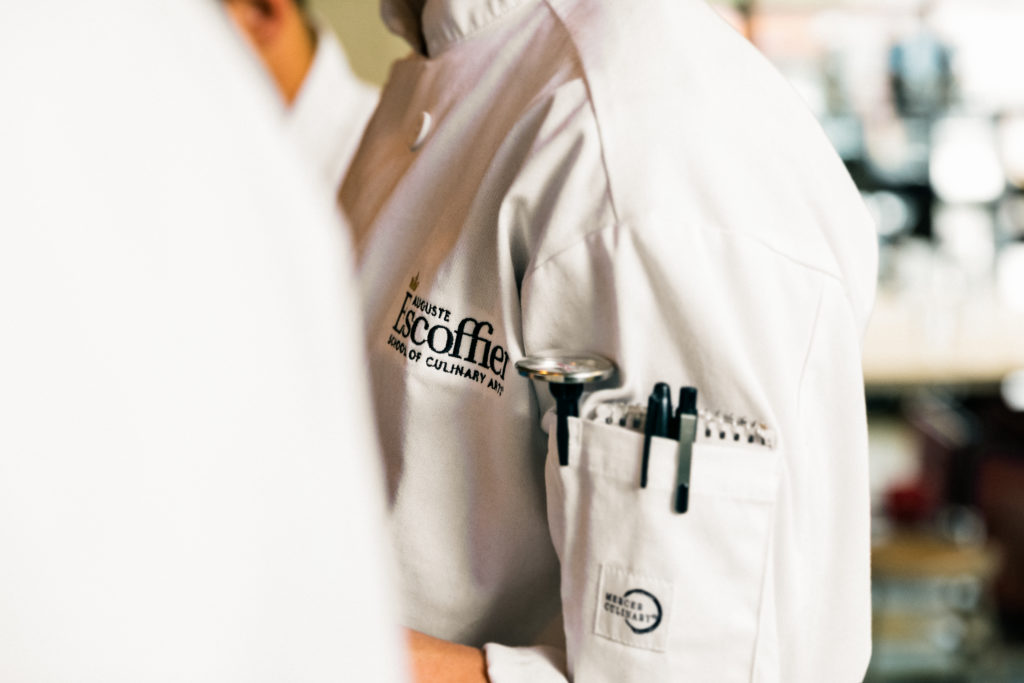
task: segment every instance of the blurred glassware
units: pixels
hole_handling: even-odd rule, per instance
[[[1024,369],[1010,373],[1001,381],[1000,392],[1003,400],[1008,407],[1017,412],[1024,412]]]
[[[953,68],[956,74],[958,97],[965,105],[976,111],[1000,111],[1009,108],[1024,107],[1024,89],[1020,85],[1017,66],[1024,60],[1024,42],[1020,39],[1024,30],[1024,4],[1018,0],[947,0],[940,3],[932,15],[932,24],[954,48]]]
[[[919,293],[925,290],[925,304],[929,297],[926,291],[933,279],[932,273],[935,256],[935,248],[930,240],[917,237],[912,237],[901,241],[893,247],[895,279],[892,284],[893,292],[899,295],[916,298],[920,297]]]
[[[996,289],[1001,304],[1010,310],[1017,313],[1024,313],[1024,243],[1016,242],[1003,247],[998,256],[996,271]],[[1024,339],[1020,342],[1024,345]]]
[[[944,118],[935,122],[932,131],[932,146],[929,167],[929,178],[936,195],[946,203],[987,203],[996,201],[1005,191],[1006,181],[997,149],[994,127],[990,119],[981,117],[958,116]]]
[[[917,350],[924,355],[944,353],[956,346],[966,303],[969,299],[970,291],[967,273],[955,259],[930,240],[915,237],[902,240],[895,249],[893,290],[901,299],[911,319],[906,321],[922,348]]]
[[[862,193],[862,196],[869,211],[875,220],[878,233],[880,237],[890,240],[902,235],[911,233],[918,219],[919,213],[914,203],[904,195],[897,192],[886,190]]]
[[[951,105],[953,89],[952,49],[927,24],[931,3],[921,3],[919,19],[913,31],[893,44],[889,51],[889,69],[894,102],[898,111],[905,116],[933,116],[945,111]]]
[[[1024,193],[1012,192],[1004,196],[997,208],[997,226],[1000,239],[1004,241],[1015,241],[1024,239]]]
[[[965,547],[983,547],[987,539],[986,529],[984,520],[976,509],[967,505],[955,504],[946,506],[939,511],[936,517],[936,526],[940,535],[958,546]],[[950,589],[956,589],[955,585]]]
[[[1024,114],[1002,115],[997,125],[998,148],[1005,175],[1009,183],[1020,189],[1024,189]]]
[[[868,164],[877,180],[883,184],[892,185],[924,184],[928,182],[929,173],[930,137],[930,121],[923,119],[904,119],[883,117],[866,120],[864,133]]]
[[[954,205],[942,204],[936,208],[933,218],[933,230],[938,246],[963,273],[968,285],[974,291],[990,284],[995,260],[995,233],[993,212],[987,207],[975,205]]]

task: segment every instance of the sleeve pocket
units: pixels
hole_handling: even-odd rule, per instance
[[[778,480],[779,449],[698,440],[693,450],[689,512],[677,515],[672,509],[677,459],[677,442],[656,437],[651,444],[648,488],[639,489],[643,435],[620,427],[572,418],[570,422],[570,465],[559,467],[553,427],[550,431],[546,475],[549,526],[561,564],[561,586],[570,676],[577,681],[751,681],[753,676]]]

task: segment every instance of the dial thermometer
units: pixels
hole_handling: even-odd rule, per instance
[[[557,418],[556,437],[560,466],[568,465],[568,417],[579,417],[578,401],[584,391],[584,385],[601,381],[612,375],[615,370],[614,364],[606,358],[596,354],[560,351],[548,351],[525,357],[514,363],[520,375],[536,380],[547,382],[556,403],[556,414]]]

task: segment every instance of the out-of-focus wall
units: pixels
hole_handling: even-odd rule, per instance
[[[315,13],[333,27],[342,42],[354,71],[363,80],[379,85],[384,82],[391,62],[411,51],[407,44],[386,30],[381,20],[378,0],[312,0],[311,5]]]

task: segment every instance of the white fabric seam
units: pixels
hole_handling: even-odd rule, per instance
[[[543,4],[554,18],[565,34],[573,47],[573,54],[578,65],[582,80],[587,92],[587,102],[591,111],[600,146],[600,153],[603,173],[605,178],[605,192],[608,198],[612,214],[616,223],[620,222],[620,216],[612,185],[607,157],[604,131],[594,102],[593,92],[589,76],[576,41],[572,33],[559,14],[551,5],[550,0],[543,0]]]
[[[814,348],[814,343],[816,339],[822,312],[826,290],[827,283],[822,283],[813,321],[810,329],[808,341],[802,362],[799,378],[797,385],[797,415],[802,415],[802,404],[804,392],[804,385],[810,358]],[[780,433],[780,439],[785,438]]]
[[[802,261],[774,247],[752,235],[734,230],[696,227],[695,229],[749,242],[762,248],[800,268],[817,274],[832,280],[838,285],[842,287],[843,281],[839,275]],[[570,251],[577,248],[590,238],[613,228],[631,229],[629,224],[616,221],[585,233],[578,239],[549,256],[539,263],[531,267],[524,275],[522,281],[523,287],[532,275]]]

